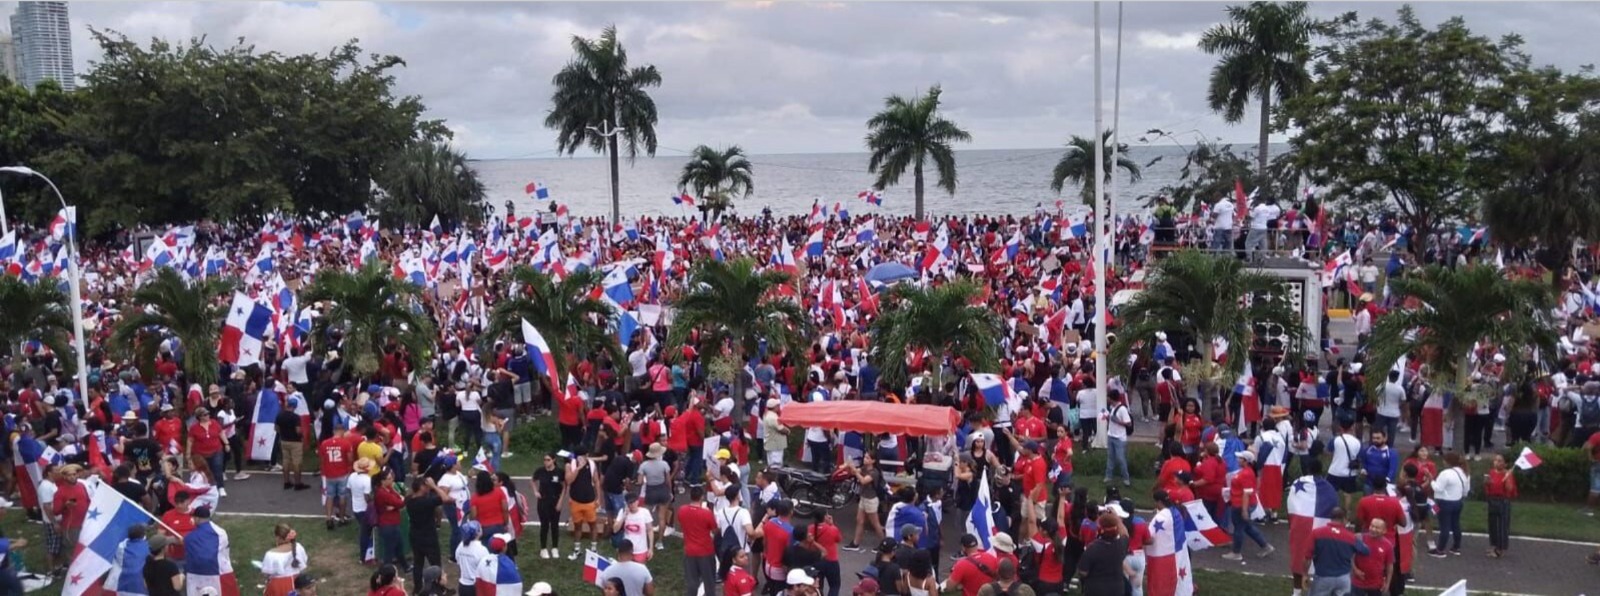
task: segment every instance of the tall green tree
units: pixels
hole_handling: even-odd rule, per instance
[[[374,260],[355,272],[330,268],[319,271],[299,298],[305,303],[322,301],[327,307],[313,325],[312,336],[319,338],[327,337],[330,329],[343,333],[342,356],[356,374],[365,377],[377,371],[386,348],[403,347],[412,369],[424,369],[432,353],[435,334],[433,321],[423,309],[420,287],[394,276],[389,265],[380,260]]]
[[[1525,345],[1539,350],[1552,359],[1558,333],[1542,317],[1554,307],[1556,299],[1548,286],[1534,281],[1507,279],[1497,268],[1482,263],[1454,269],[1430,266],[1413,275],[1388,280],[1389,295],[1403,305],[1414,300],[1418,307],[1393,310],[1376,321],[1369,344],[1368,365],[1370,371],[1388,371],[1404,356],[1420,357],[1436,387],[1463,390],[1470,380],[1472,349],[1481,342],[1518,354]],[[1368,374],[1368,391],[1375,391],[1383,384],[1383,374]],[[1506,371],[1515,379],[1523,372],[1520,366],[1506,366]]]
[[[1424,27],[1409,6],[1400,10],[1395,22],[1344,23],[1332,33],[1332,44],[1322,50],[1314,66],[1315,79],[1305,92],[1287,101],[1282,112],[1283,123],[1301,129],[1292,140],[1295,161],[1347,207],[1397,208],[1410,229],[1430,231],[1441,221],[1463,219],[1478,210],[1469,173],[1470,158],[1486,133],[1503,122],[1502,89],[1511,76],[1526,68],[1529,58],[1519,50],[1523,41],[1513,34],[1496,41],[1472,33],[1461,18],[1452,18],[1431,29]]]
[[[521,343],[521,321],[527,320],[549,342],[558,370],[558,378],[565,378],[567,355],[573,351],[582,356],[602,351],[607,352],[613,362],[626,374],[628,362],[616,335],[610,332],[606,326],[618,317],[612,307],[592,295],[592,290],[601,284],[606,274],[597,269],[578,271],[558,279],[527,266],[518,265],[511,270],[509,277],[512,288],[510,296],[497,300],[489,318],[489,325],[479,337],[478,353],[487,356],[493,355],[492,342],[497,339],[512,337],[514,342]]]
[[[482,221],[486,212],[486,189],[464,154],[441,143],[419,143],[410,145],[388,158],[377,172],[374,181],[381,190],[382,197],[378,205],[378,216],[383,225],[390,228],[427,227],[436,215],[444,227],[452,229],[463,224],[476,224]]]
[[[749,257],[728,261],[705,260],[692,269],[683,293],[673,302],[673,321],[668,333],[667,345],[690,345],[693,332],[700,333],[701,354],[719,355],[726,345],[741,362],[758,353],[760,340],[765,340],[775,352],[780,346],[793,354],[800,354],[811,336],[810,320],[796,302],[777,296],[778,287],[795,282],[788,273],[770,269],[760,270]],[[740,374],[734,394],[737,411],[743,411],[744,379]]]
[[[619,136],[630,162],[641,152],[653,157],[657,148],[656,126],[658,119],[656,105],[647,90],[661,85],[662,77],[654,65],[629,67],[627,52],[618,40],[615,26],[609,26],[594,40],[575,35],[571,42],[574,54],[572,60],[554,76],[553,83],[555,88],[545,126],[556,130],[558,151],[572,155],[583,145],[609,155],[612,195],[612,222],[620,221]]]
[[[1243,120],[1246,105],[1254,98],[1260,112],[1257,172],[1264,178],[1269,165],[1268,151],[1274,101],[1280,104],[1304,91],[1311,81],[1306,67],[1312,56],[1312,39],[1324,25],[1307,15],[1306,2],[1258,2],[1225,8],[1229,22],[1217,24],[1203,33],[1198,46],[1206,53],[1219,56],[1219,62],[1213,67],[1206,100],[1213,111],[1221,112],[1228,123],[1237,123]]]
[[[1536,260],[1552,272],[1551,281],[1559,290],[1572,259],[1573,241],[1600,241],[1600,79],[1587,67],[1576,73],[1564,73],[1551,67],[1518,74],[1513,80],[1515,84],[1506,89],[1507,125],[1495,128],[1473,159],[1474,179],[1482,194],[1482,217],[1494,242],[1533,249]]]
[[[55,80],[46,80],[31,89],[0,78],[0,165],[25,165],[44,168],[40,157],[61,150],[68,142],[65,129],[67,118],[76,111],[81,99],[80,94],[63,92]],[[35,177],[0,176],[0,195],[4,196],[6,216],[12,221],[43,222],[51,219],[61,204],[46,184]],[[59,180],[58,184],[67,184],[70,180]]]
[[[957,142],[971,142],[971,135],[951,121],[944,119],[939,112],[941,87],[935,84],[924,96],[908,99],[895,94],[885,98],[885,108],[867,121],[866,147],[870,150],[869,171],[878,175],[873,187],[879,191],[897,183],[909,168],[914,179],[915,217],[921,219],[924,215],[924,164],[931,159],[938,173],[937,186],[954,195],[957,183],[956,163],[952,145]]]
[[[1052,171],[1051,189],[1059,194],[1068,182],[1080,186],[1080,198],[1084,205],[1094,205],[1094,141],[1074,134],[1067,144],[1067,148]],[[1123,143],[1116,144],[1116,163],[1112,164],[1112,130],[1105,130],[1102,135],[1102,166],[1106,182],[1110,182],[1116,170],[1121,169],[1126,172],[1130,183],[1138,182],[1142,176],[1142,167],[1127,156],[1128,146]]]
[[[731,203],[732,195],[746,197],[754,190],[753,179],[753,167],[739,146],[735,145],[720,151],[705,145],[699,145],[693,150],[684,166],[678,182],[679,191],[691,190],[701,198],[700,210],[714,218],[719,218]]]
[[[1254,326],[1261,324],[1281,328],[1290,340],[1286,350],[1302,352],[1305,332],[1298,306],[1290,304],[1282,279],[1247,269],[1242,261],[1229,257],[1212,256],[1199,251],[1183,250],[1155,262],[1147,278],[1146,286],[1116,313],[1122,324],[1117,333],[1122,340],[1111,344],[1109,362],[1116,367],[1124,367],[1137,344],[1144,339],[1142,350],[1150,347],[1149,339],[1157,332],[1175,332],[1191,338],[1209,363],[1216,356],[1212,340],[1219,338],[1225,341],[1232,355],[1246,354],[1254,336]],[[1245,357],[1228,357],[1224,369],[1235,374],[1242,372]]]
[[[67,295],[52,282],[28,283],[9,275],[0,275],[0,312],[6,313],[0,319],[0,353],[15,354],[19,346],[28,341],[37,340],[56,354],[62,363],[77,363],[69,355],[75,353],[72,339],[73,323]]]
[[[108,342],[111,349],[140,358],[146,366],[155,354],[151,347],[161,340],[155,332],[164,332],[176,337],[181,348],[181,361],[184,372],[191,382],[206,385],[215,381],[219,372],[218,343],[229,306],[229,299],[237,285],[234,279],[209,278],[191,283],[183,278],[175,269],[163,267],[158,269],[153,277],[134,290]]]
[[[882,307],[883,313],[871,324],[873,348],[882,364],[881,378],[885,386],[904,387],[909,383],[908,372],[903,364],[911,351],[924,349],[936,357],[943,354],[965,357],[976,372],[997,371],[1002,324],[998,315],[981,303],[982,288],[970,282],[962,281],[931,288],[902,285],[893,287]]]
[[[275,210],[305,214],[344,213],[363,208],[373,197],[371,179],[383,159],[414,141],[444,139],[449,133],[439,122],[422,119],[425,108],[416,97],[395,97],[393,71],[405,63],[395,56],[367,56],[353,41],[324,54],[287,56],[240,43],[221,49],[199,38],[176,44],[157,39],[144,47],[116,33],[91,30],[103,55],[86,74],[62,129],[68,141],[62,147],[34,156],[30,165],[56,179],[65,195],[77,204],[86,234],[96,234],[135,223],[164,224],[206,218],[223,221],[256,220]]]

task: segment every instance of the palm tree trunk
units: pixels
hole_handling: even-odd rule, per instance
[[[923,219],[924,215],[924,185],[923,166],[922,162],[919,158],[914,166],[915,217],[919,220]]]
[[[1269,161],[1268,150],[1272,102],[1270,85],[1263,85],[1263,90],[1260,99],[1260,122],[1258,144],[1258,174],[1259,186],[1264,188],[1269,178],[1268,173],[1268,167]]]
[[[618,142],[615,134],[608,138],[609,151],[612,203],[612,213],[611,222],[614,226],[620,222],[620,206],[619,165]]]

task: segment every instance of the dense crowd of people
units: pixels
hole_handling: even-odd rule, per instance
[[[919,596],[960,589],[964,596],[1149,593],[1163,596],[1193,590],[1183,526],[1221,529],[1238,561],[1248,540],[1261,558],[1288,547],[1296,582],[1313,594],[1402,593],[1415,568],[1413,534],[1438,519],[1435,558],[1461,554],[1461,500],[1476,487],[1490,498],[1490,557],[1506,552],[1517,480],[1493,435],[1584,445],[1600,463],[1600,368],[1582,326],[1592,309],[1585,280],[1574,284],[1561,304],[1566,360],[1551,374],[1518,386],[1499,379],[1525,356],[1487,348],[1476,355],[1462,449],[1424,405],[1438,397],[1425,370],[1362,371],[1365,331],[1385,311],[1367,270],[1381,253],[1428,239],[1386,220],[1325,222],[1313,206],[1257,202],[1238,220],[1231,197],[1188,217],[1159,204],[1153,217],[1115,221],[1116,262],[1096,263],[1088,250],[1094,226],[1059,213],[922,220],[813,211],[810,216],[699,221],[643,218],[615,226],[558,212],[500,218],[479,229],[380,230],[357,215],[317,223],[276,218],[258,229],[205,223],[85,245],[81,263],[88,331],[88,395],[79,395],[63,356],[33,342],[14,352],[1,382],[13,467],[0,467],[0,482],[42,527],[45,574],[66,576],[93,492],[106,483],[160,520],[117,551],[145,553],[138,584],[150,594],[230,594],[227,585],[197,587],[192,579],[217,575],[215,556],[197,562],[185,541],[229,505],[229,485],[264,473],[281,475],[283,491],[321,490],[325,528],[357,524],[357,561],[371,567],[371,594],[481,594],[520,588],[534,542],[523,530],[538,521],[537,559],[580,560],[590,551],[616,554],[594,581],[610,596],[653,596],[650,561],[666,548],[681,549],[686,593],[836,595],[849,582],[853,593]],[[1122,378],[1095,379],[1093,342],[1094,302],[1094,268],[1107,267],[1108,291],[1132,288],[1152,251],[1182,246],[1252,253],[1269,250],[1319,263],[1342,250],[1351,263],[1325,285],[1354,299],[1359,345],[1348,360],[1333,349],[1296,362],[1261,355],[1249,393],[1185,383],[1180,370],[1199,353],[1159,333]],[[741,384],[711,378],[707,359],[688,346],[664,345],[670,308],[696,262],[736,256],[803,274],[786,292],[813,316],[819,334],[805,353],[749,353]],[[182,366],[185,346],[165,330],[148,363],[117,353],[108,342],[134,288],[163,266],[193,278],[231,276],[279,319],[256,362],[224,362],[217,383],[201,387]],[[524,264],[558,276],[583,267],[624,272],[623,310],[661,313],[623,343],[624,363],[595,350],[570,350],[559,384],[515,337],[480,339],[496,297],[513,292],[506,270]],[[343,332],[312,337],[295,323],[323,316],[320,303],[285,308],[277,296],[326,269],[348,269],[376,258],[425,287],[423,307],[439,329],[433,356],[419,367],[398,342],[386,347],[376,374],[358,375],[341,357]],[[983,286],[985,304],[1006,319],[1000,371],[976,371],[963,358],[914,350],[905,363],[876,362],[866,329],[879,308],[867,272],[887,261],[912,265],[904,284],[972,279]],[[868,400],[953,406],[962,422],[946,436],[899,436],[785,426],[779,414],[791,402]],[[783,493],[783,466],[845,472],[856,499],[846,532],[829,514]],[[295,528],[280,524],[260,566],[270,596],[315,594]],[[1152,425],[1162,455],[1153,492],[1133,495],[1126,447],[1140,425]],[[51,282],[37,262],[60,237],[21,228],[13,272]],[[561,444],[553,453],[511,453],[517,427],[553,416]],[[1072,460],[1106,433],[1105,494],[1092,499]],[[1483,256],[1477,240],[1435,234],[1419,261],[1447,263]],[[998,373],[1015,397],[997,403],[985,396],[969,373]],[[1538,392],[1541,406],[1531,422],[1504,405],[1519,392]],[[1270,545],[1256,526],[1290,518],[1292,545]],[[502,471],[507,458],[539,459],[530,482]],[[881,383],[883,366],[904,366],[914,381],[906,388]],[[865,570],[841,569],[839,552],[872,551]],[[1493,459],[1488,476],[1474,482],[1464,460]],[[1299,510],[1300,492],[1325,486],[1330,496]],[[1364,374],[1388,374],[1380,395],[1366,395]],[[249,443],[269,427],[276,444],[265,450]],[[969,528],[959,536],[945,535],[947,514]],[[0,588],[22,585],[10,567],[0,572]],[[0,538],[0,556],[28,545]],[[1417,263],[1395,256],[1389,275]],[[257,420],[264,399],[280,414]],[[1598,462],[1589,501],[1600,499]]]

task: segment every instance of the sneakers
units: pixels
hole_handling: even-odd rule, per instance
[[[243,481],[247,480],[251,478],[250,474],[246,472],[236,472],[232,477],[233,480],[239,481]]]
[[[1462,552],[1458,549],[1453,549],[1449,552],[1451,556],[1461,556]]]
[[[311,487],[308,485],[302,483],[294,485],[294,491],[300,491],[309,490]]]
[[[580,555],[580,551],[575,547],[571,554],[567,558],[574,561],[578,559]]]
[[[539,554],[539,559],[549,559],[549,549],[540,549]]]
[[[1436,558],[1445,558],[1449,555],[1445,551],[1437,549],[1432,549],[1428,551],[1429,556]]]
[[[861,552],[862,549],[858,543],[853,542],[844,546],[843,549],[850,552]]]
[[[1266,549],[1257,554],[1258,558],[1265,558],[1271,555],[1275,552],[1275,547],[1269,545]]]
[[[225,488],[221,488],[220,490],[219,488],[219,496],[224,498],[228,496],[228,494]]]
[[[513,457],[515,453],[509,452],[504,452],[500,455],[502,459],[508,459]]]
[[[673,528],[669,527],[664,529],[663,533],[663,537],[675,536],[678,532]]]
[[[281,472],[283,468],[281,464],[274,464],[270,467],[269,472]]]
[[[325,523],[327,530],[332,531],[336,528],[336,521],[332,518],[327,518]]]
[[[658,541],[655,544],[655,551],[663,551],[665,548],[664,542]]]
[[[1234,553],[1230,552],[1222,555],[1222,559],[1233,561],[1243,561],[1244,559],[1243,555],[1239,553]]]

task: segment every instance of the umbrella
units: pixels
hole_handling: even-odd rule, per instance
[[[887,262],[873,266],[865,275],[866,281],[875,285],[886,285],[902,280],[916,278],[918,274],[915,270],[904,264],[897,262]]]

